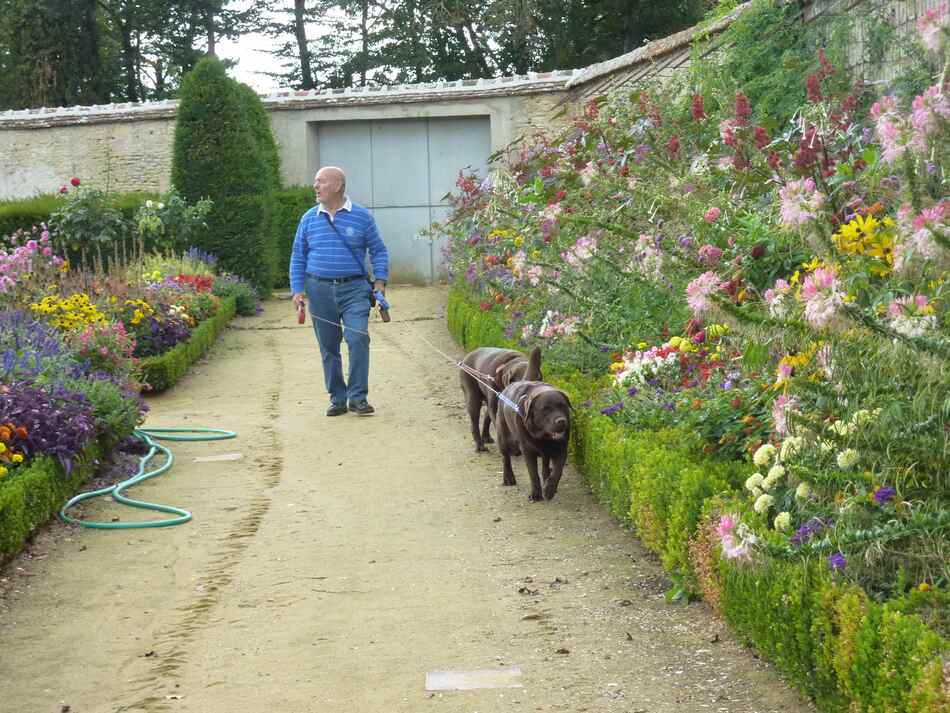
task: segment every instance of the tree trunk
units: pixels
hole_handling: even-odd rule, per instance
[[[207,40],[207,53],[210,55],[215,55],[216,50],[215,39],[216,41],[215,26],[214,9],[210,7],[206,9],[205,19],[205,28]]]
[[[136,70],[135,51],[132,40],[132,23],[126,12],[122,14],[124,15],[119,21],[119,29],[121,34],[122,50],[122,60],[126,83],[126,101],[131,102],[137,102],[139,98],[137,90],[137,81]]]
[[[360,66],[360,86],[365,86],[368,62],[368,49],[369,45],[368,30],[368,0],[362,0],[361,29],[361,38],[362,42]]]
[[[640,46],[642,42],[642,36],[638,29],[639,0],[627,0],[624,10],[624,53],[630,52]]]
[[[298,47],[301,69],[301,89],[313,89],[315,85],[313,79],[311,65],[311,57],[306,33],[305,18],[306,9],[305,4],[305,0],[295,0],[294,6],[295,28],[295,33]]]

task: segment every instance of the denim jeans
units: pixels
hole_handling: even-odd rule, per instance
[[[369,318],[371,288],[365,279],[356,279],[341,283],[334,283],[318,280],[308,274],[305,286],[312,322],[321,353],[326,388],[334,405],[345,405],[348,399],[351,403],[366,400],[368,392],[369,356],[368,316]],[[348,378],[344,380],[340,347],[342,338],[347,342],[349,366]],[[343,324],[345,329],[320,320]]]

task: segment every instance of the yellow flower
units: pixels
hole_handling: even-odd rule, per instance
[[[8,472],[9,472],[7,468],[4,466],[0,466],[0,477],[6,476]]]
[[[20,463],[22,462],[24,458],[22,454],[16,453],[17,454],[13,454],[11,458],[14,463]]]
[[[610,365],[609,370],[612,373],[617,373],[623,370],[625,366],[623,362],[615,362]]]
[[[0,442],[0,454],[5,453],[7,449],[7,446],[2,442]]]

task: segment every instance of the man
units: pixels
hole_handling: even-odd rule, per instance
[[[306,212],[299,223],[292,250],[289,269],[294,306],[301,310],[306,296],[321,353],[325,383],[331,402],[326,416],[338,416],[350,411],[363,416],[371,415],[376,411],[368,402],[369,347],[368,320],[371,292],[365,273],[365,256],[368,249],[372,262],[375,282],[372,289],[384,294],[389,271],[388,252],[380,236],[375,220],[366,208],[351,201],[345,192],[346,182],[344,172],[339,167],[323,167],[316,174],[314,183],[317,205]],[[340,349],[341,337],[347,341],[349,358],[348,380],[344,381]]]

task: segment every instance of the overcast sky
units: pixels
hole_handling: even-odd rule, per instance
[[[225,40],[219,41],[216,54],[222,59],[229,59],[238,60],[238,64],[230,71],[231,76],[238,80],[251,86],[260,92],[269,92],[278,88],[277,83],[272,78],[259,74],[259,72],[276,72],[281,71],[280,60],[267,52],[279,43],[272,38],[255,34],[242,36],[239,41]]]

